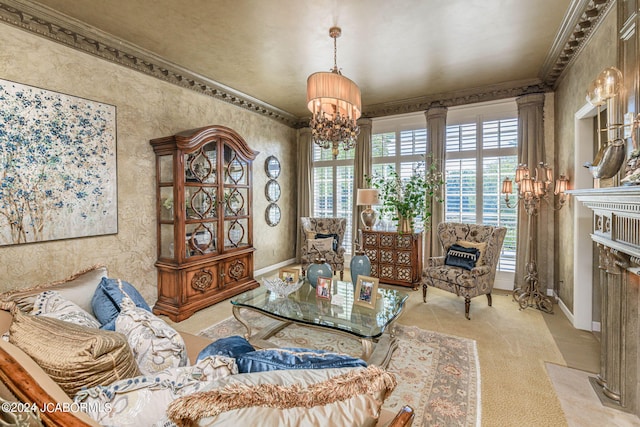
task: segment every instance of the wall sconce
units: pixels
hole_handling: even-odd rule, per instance
[[[595,179],[610,178],[617,174],[625,158],[625,147],[624,140],[620,135],[620,129],[626,125],[618,123],[615,105],[615,97],[620,94],[623,87],[623,77],[621,71],[614,67],[608,67],[601,72],[595,80],[591,82],[587,91],[586,101],[597,108],[598,152],[594,160],[583,165],[590,170]],[[607,104],[607,124],[604,129],[601,125],[600,115],[601,107]],[[601,134],[603,130],[607,130],[607,140],[603,145]],[[638,120],[633,120],[633,126],[637,127]]]

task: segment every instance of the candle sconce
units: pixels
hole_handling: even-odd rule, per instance
[[[551,192],[553,180],[553,170],[546,164],[541,162],[534,172],[533,177],[527,165],[521,164],[516,168],[515,181],[518,187],[516,204],[510,204],[509,194],[513,194],[513,181],[509,178],[505,178],[502,184],[502,194],[504,194],[507,207],[514,208],[521,202],[528,216],[528,258],[524,280],[526,285],[522,288],[518,287],[513,292],[513,297],[522,309],[532,306],[547,313],[553,313],[553,303],[550,298],[540,291],[535,249],[532,217],[538,216],[540,206],[543,201],[555,210],[560,210],[566,202],[566,192],[569,180],[563,173],[555,181],[553,192],[554,196],[558,196],[558,204],[555,203],[555,197],[551,196]]]
[[[626,124],[619,123],[615,100],[623,88],[623,77],[621,71],[614,67],[608,67],[601,72],[595,80],[591,82],[587,91],[586,101],[597,108],[598,152],[593,161],[585,163],[584,167],[588,168],[595,179],[604,179],[613,177],[617,174],[625,158],[625,144],[624,135],[620,135],[620,130],[626,127],[633,129],[637,128],[640,116]],[[607,125],[603,128],[601,124],[601,107],[606,104],[607,108]],[[607,139],[603,144],[602,137],[602,131],[607,131]]]

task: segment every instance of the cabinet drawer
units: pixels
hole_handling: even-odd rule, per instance
[[[377,249],[373,249],[365,248],[365,253],[370,260],[372,264],[375,263],[379,262],[378,250]]]

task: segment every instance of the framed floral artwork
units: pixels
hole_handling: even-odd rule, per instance
[[[12,245],[117,233],[116,115],[116,106],[0,79],[0,183],[0,245]]]

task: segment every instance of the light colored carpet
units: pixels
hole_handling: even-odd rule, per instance
[[[398,347],[394,352],[387,370],[395,374],[399,385],[385,401],[383,408],[395,413],[403,406],[409,403],[416,411],[415,426],[459,426],[470,427],[479,425],[479,367],[475,341],[425,330],[412,326],[399,326],[397,331]],[[269,340],[274,344],[281,347],[292,347],[313,348],[350,354],[356,357],[360,355],[362,348],[358,340],[318,330],[293,325],[282,330]],[[229,318],[199,333],[213,339],[234,335],[242,335],[247,331],[235,318]],[[270,324],[272,320],[262,315],[244,310],[242,314],[252,326],[253,332],[257,332]]]
[[[545,321],[544,316],[565,316],[556,308],[556,315],[544,314],[534,309],[520,311],[507,292],[494,290],[493,307],[488,307],[486,297],[474,298],[471,303],[471,321],[464,318],[464,301],[454,295],[435,288],[429,288],[426,305],[422,301],[422,292],[398,287],[393,288],[407,290],[409,298],[398,323],[475,340],[480,360],[482,408],[482,426],[490,427],[529,426],[567,426],[567,420],[545,368],[546,361],[563,366],[567,365]],[[171,322],[177,329],[195,333],[226,318],[231,316],[231,304],[226,300],[195,314],[190,318],[178,324]],[[579,347],[579,339],[572,347],[572,351],[592,352],[591,348]],[[568,326],[563,339],[573,333],[582,333]],[[567,325],[566,318],[558,324]]]

